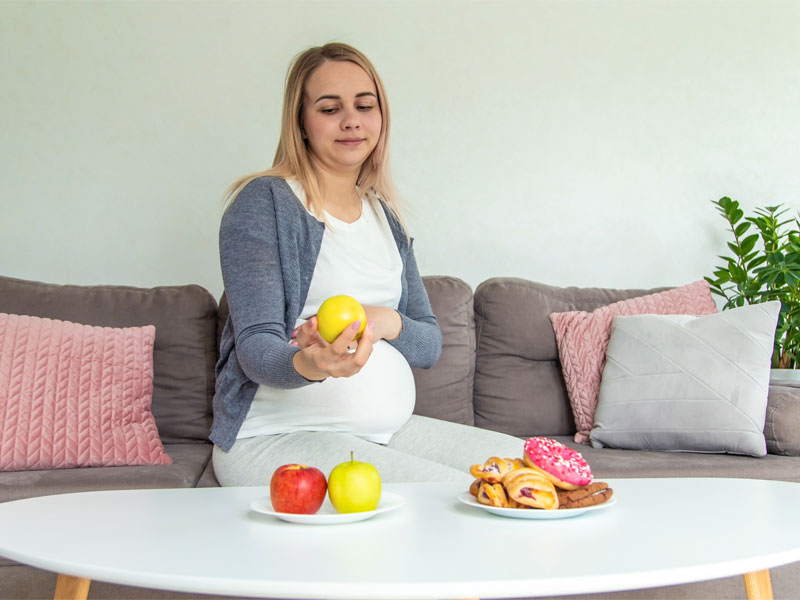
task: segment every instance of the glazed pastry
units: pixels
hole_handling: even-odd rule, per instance
[[[507,499],[508,504],[508,508],[524,509],[528,509],[532,508],[532,507],[521,504],[517,502],[513,499],[509,497]]]
[[[472,465],[470,468],[470,474],[475,478],[492,483],[499,483],[507,472],[512,470],[513,461],[510,464],[509,460],[497,457],[490,457],[483,465],[479,464]]]
[[[560,508],[579,508],[603,503],[609,500],[613,494],[613,489],[609,487],[607,483],[603,482],[594,482],[586,486],[583,486],[573,490],[558,490]]]
[[[538,470],[556,486],[562,489],[571,490],[587,485],[592,482],[592,476],[590,468],[585,459],[579,453],[555,440],[543,437],[533,437],[525,441],[523,462],[530,468]]]
[[[527,468],[520,468],[507,473],[503,480],[503,484],[509,498],[522,505],[533,508],[546,509],[557,509],[559,505],[559,499],[554,484],[535,469]]]
[[[525,464],[523,458],[504,458],[510,465],[512,470],[516,469],[525,468]]]
[[[478,490],[477,501],[480,503],[491,506],[500,507],[508,507],[508,499],[504,488],[501,483],[491,483],[483,480]]]
[[[470,494],[476,497],[478,496],[478,492],[482,481],[478,479],[477,479],[471,483],[469,490]]]

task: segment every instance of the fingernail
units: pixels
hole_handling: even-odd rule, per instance
[[[368,322],[368,327],[370,331],[372,331],[374,327],[374,322]]]
[[[361,324],[361,320],[357,320],[350,325],[351,330],[356,331],[360,328]]]
[[[294,340],[291,340],[290,343],[290,345],[297,346],[299,346],[298,342]]]

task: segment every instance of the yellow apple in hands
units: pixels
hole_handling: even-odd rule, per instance
[[[381,480],[380,475],[376,467],[369,463],[355,461],[351,451],[351,460],[337,465],[331,472],[328,478],[328,495],[335,510],[340,513],[349,513],[371,511],[377,508],[381,495]]]
[[[329,298],[324,301],[317,312],[318,330],[322,338],[330,344],[343,333],[347,327],[354,322],[360,320],[361,324],[355,339],[360,337],[366,326],[367,319],[365,311],[361,304],[353,297],[345,295],[337,295]]]

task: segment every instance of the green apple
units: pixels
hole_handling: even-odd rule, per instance
[[[355,461],[351,451],[351,459],[334,467],[328,478],[328,494],[333,506],[338,513],[349,513],[371,511],[377,508],[381,495],[381,480],[380,475],[376,467],[369,463]]]

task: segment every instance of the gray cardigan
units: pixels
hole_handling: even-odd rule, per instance
[[[230,314],[221,337],[220,358],[216,366],[216,391],[213,401],[214,417],[210,440],[225,451],[230,449],[247,414],[259,384],[280,388],[295,388],[312,384],[295,371],[292,360],[298,348],[289,344],[292,331],[305,302],[324,233],[324,223],[311,216],[283,179],[272,177],[261,177],[248,184],[224,213],[220,230],[220,253],[223,281]],[[398,308],[402,322],[402,331],[397,339],[389,341],[407,360],[412,367],[428,368],[434,365],[441,351],[442,336],[416,265],[412,247],[394,214],[382,203],[403,263],[401,299]]]

